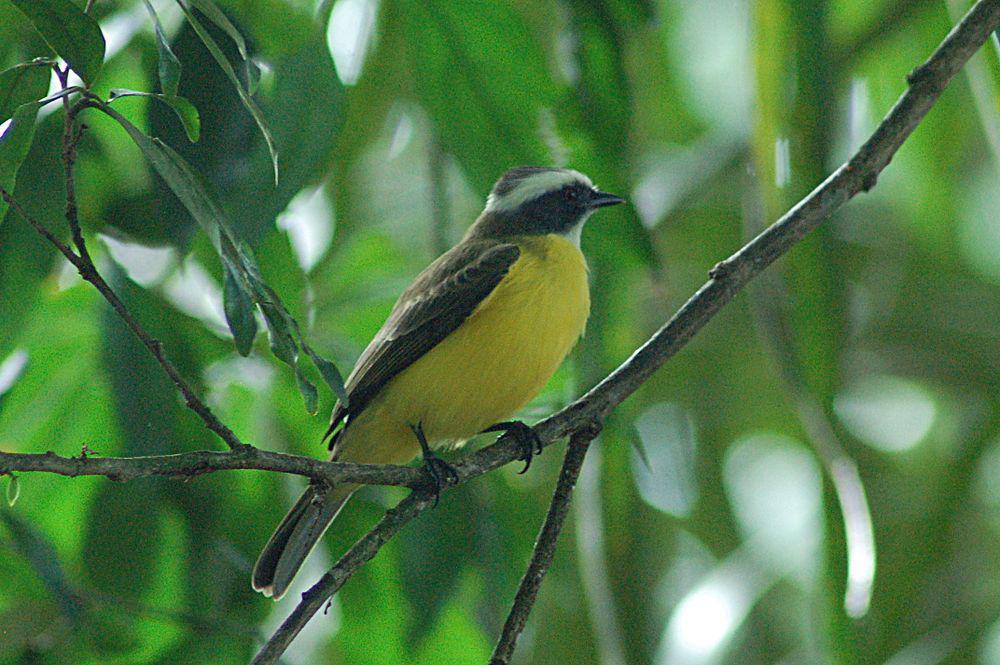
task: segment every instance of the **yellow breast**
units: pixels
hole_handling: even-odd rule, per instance
[[[389,383],[346,431],[340,459],[368,462],[402,462],[414,458],[419,448],[407,425],[421,423],[431,443],[460,443],[496,422],[508,419],[539,393],[583,333],[590,307],[586,263],[577,246],[560,236],[550,235],[518,242],[522,254],[499,285],[458,329]]]

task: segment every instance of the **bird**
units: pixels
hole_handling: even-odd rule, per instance
[[[484,431],[509,433],[520,444],[526,469],[542,445],[532,427],[511,417],[538,394],[583,335],[590,308],[588,268],[579,244],[584,223],[597,209],[623,203],[622,197],[600,191],[587,176],[573,169],[523,166],[507,170],[492,187],[484,209],[459,242],[423,270],[400,296],[383,325],[361,355],[345,383],[347,400],[335,404],[324,440],[329,438],[332,460],[369,464],[406,464],[422,453],[424,465],[440,488],[455,479],[455,470],[434,454],[433,449],[454,449]],[[275,530],[256,562],[252,575],[253,589],[279,600],[311,551],[359,485],[346,483],[327,488],[310,485]]]

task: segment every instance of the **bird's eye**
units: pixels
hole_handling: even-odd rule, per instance
[[[565,198],[569,201],[574,202],[579,198],[579,192],[576,188],[566,189],[564,194]]]

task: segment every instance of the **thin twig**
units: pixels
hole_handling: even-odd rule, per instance
[[[29,214],[9,192],[0,187],[0,196],[23,218],[60,251],[67,260],[76,267],[82,278],[93,285],[110,304],[116,312],[150,352],[161,366],[184,397],[185,404],[201,418],[208,429],[214,432],[233,450],[237,450],[250,447],[239,440],[235,433],[217,418],[207,405],[199,399],[166,355],[161,342],[150,335],[145,329],[131,314],[126,307],[99,273],[90,258],[76,254]]]
[[[254,658],[251,665],[262,665],[275,663],[306,624],[361,566],[374,557],[380,548],[393,537],[411,520],[435,502],[434,494],[427,492],[414,492],[394,508],[390,509],[379,523],[344,554],[338,562],[312,587],[303,594],[299,604]]]
[[[535,426],[543,444],[550,444],[589,423],[600,422],[693,337],[739,290],[858,193],[871,189],[897,150],[924,118],[951,79],[1000,24],[1000,0],[979,0],[928,59],[907,77],[910,85],[864,145],[828,178],[764,232],[710,271],[710,278],[664,326],[618,368],[581,398]],[[518,455],[518,445],[505,435],[495,444],[468,456],[457,465],[459,483],[513,461]],[[254,663],[271,663],[284,649],[271,646],[278,639],[284,646],[306,623],[319,606],[314,599],[308,605],[303,601],[259,654]],[[422,512],[410,503],[403,519],[407,521]],[[347,565],[351,551],[338,562],[338,568]],[[366,560],[374,555],[365,549]]]
[[[599,432],[599,427],[575,432],[568,444],[559,477],[547,513],[536,542],[529,565],[521,581],[511,608],[490,661],[490,665],[507,665],[510,661],[517,641],[525,626],[536,599],[542,581],[553,561],[557,541],[568,513],[573,490],[579,476],[589,445]]]
[[[74,169],[77,157],[77,147],[86,126],[76,123],[77,107],[70,105],[69,94],[62,97],[64,109],[63,154],[64,178],[66,194],[65,217],[70,227],[74,244],[81,259],[87,263],[93,265],[81,228],[79,221]],[[57,74],[60,80],[64,91],[68,88],[68,74],[69,70],[68,66],[60,71],[57,67]]]

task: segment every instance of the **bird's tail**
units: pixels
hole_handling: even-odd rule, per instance
[[[278,526],[260,555],[253,569],[252,582],[254,589],[277,600],[284,594],[293,578],[328,527],[358,486],[354,485],[340,485],[323,494],[311,486],[305,491]]]

